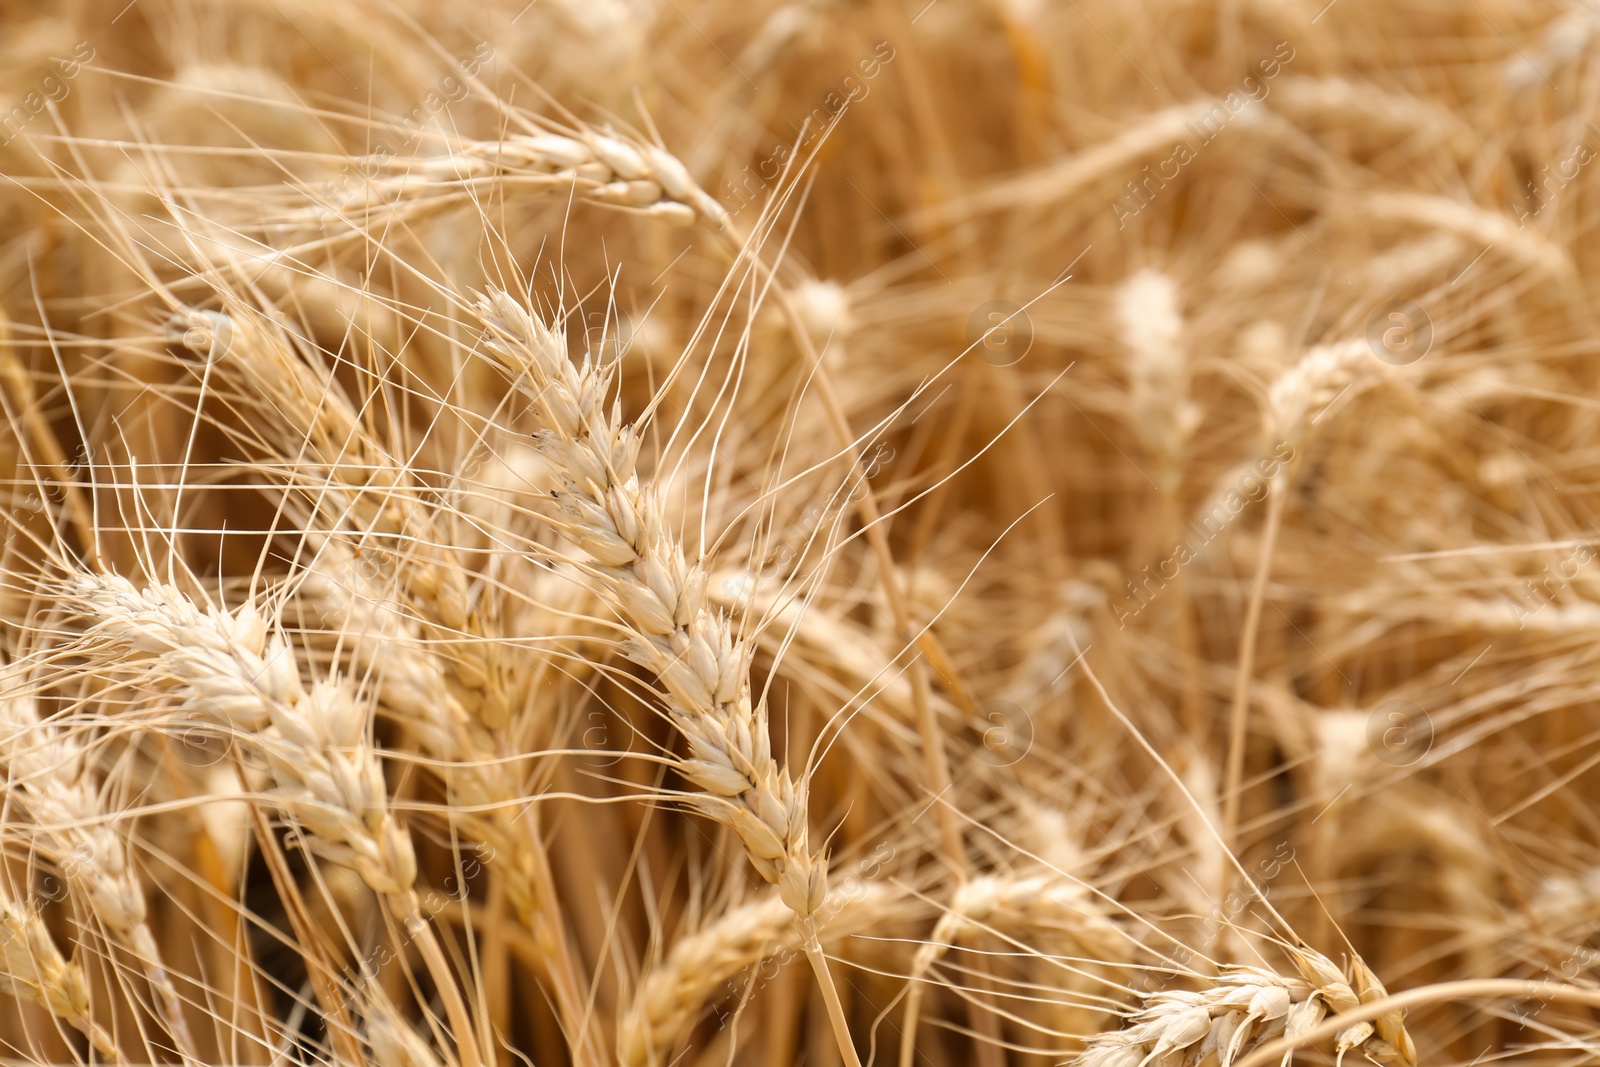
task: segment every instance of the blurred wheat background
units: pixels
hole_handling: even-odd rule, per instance
[[[1599,272],[1600,8],[1573,0],[482,0],[5,0],[0,5],[0,379],[5,535],[0,567],[0,1040],[6,1062],[427,1067],[827,1064],[1253,1067],[1268,1063],[1580,1064],[1600,1061],[1600,569],[1600,345],[1589,282]]]

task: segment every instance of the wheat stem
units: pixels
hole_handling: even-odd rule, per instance
[[[414,891],[391,897],[390,905],[402,920],[408,934],[416,945],[435,984],[453,1028],[461,1067],[481,1067],[481,1059],[476,1040],[476,1027],[471,1014],[467,1009],[449,963],[445,957],[430,923],[421,917],[419,903]]]
[[[1230,708],[1222,834],[1226,848],[1238,852],[1237,830],[1241,798],[1244,757],[1247,735],[1249,694],[1265,587],[1280,525],[1286,484],[1275,482],[1270,493],[1265,529],[1262,536],[1243,629],[1240,638],[1240,647]],[[1224,880],[1231,882],[1228,868],[1224,868]],[[1224,884],[1218,896],[1227,896]]]
[[[847,1067],[861,1067],[861,1062],[854,1046],[847,1017],[831,974],[827,958],[815,933],[809,932],[804,943],[804,951],[815,972],[838,1047]]]

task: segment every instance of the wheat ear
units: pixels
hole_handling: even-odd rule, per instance
[[[1188,443],[1202,416],[1190,399],[1188,361],[1182,343],[1184,325],[1177,282],[1170,275],[1147,269],[1135,273],[1118,287],[1114,301],[1121,341],[1127,350],[1133,427],[1149,453],[1160,461],[1165,492],[1171,492],[1181,474],[1181,467]]]
[[[51,937],[36,906],[13,902],[0,890],[0,988],[15,997],[36,1003],[87,1036],[97,1051],[117,1063],[126,1062],[112,1035],[91,1018],[89,985],[78,964],[65,958]]]
[[[407,1020],[398,1012],[380,984],[372,981],[358,994],[364,1025],[366,1043],[371,1053],[371,1062],[382,1067],[444,1067],[429,1041]]]
[[[748,675],[749,651],[726,617],[706,609],[706,569],[689,561],[670,531],[658,495],[636,475],[639,440],[633,426],[622,423],[619,402],[606,411],[611,372],[589,359],[579,367],[568,358],[564,338],[498,289],[480,301],[480,312],[487,330],[483,345],[508,373],[528,386],[547,428],[536,436],[540,450],[562,474],[566,490],[547,499],[547,515],[595,559],[589,570],[633,634],[623,643],[626,656],[650,670],[664,685],[671,720],[689,743],[691,756],[678,764],[682,774],[703,791],[688,801],[705,815],[735,830],[757,872],[779,887],[783,900],[800,917],[811,915],[821,906],[826,892],[826,867],[809,849],[805,783],[795,783],[771,754],[765,706],[753,706]]]
[[[1371,193],[1359,201],[1359,211],[1372,218],[1423,226],[1457,235],[1472,243],[1494,245],[1519,266],[1561,283],[1569,283],[1577,274],[1572,259],[1562,246],[1535,229],[1519,227],[1513,219],[1501,212],[1481,207],[1471,202],[1448,197],[1405,192]]]
[[[121,575],[77,574],[71,585],[72,600],[91,625],[79,648],[103,672],[134,667],[136,684],[171,688],[229,730],[251,732],[272,776],[271,800],[304,827],[309,848],[331,862],[354,870],[373,891],[385,898],[412,938],[439,988],[460,1049],[462,1067],[478,1067],[473,1024],[442,951],[422,913],[414,891],[417,868],[412,843],[392,817],[381,762],[368,737],[370,710],[345,680],[329,679],[305,688],[292,649],[251,604],[233,611],[201,609],[178,589],[157,583],[140,591]]]
[[[1287,977],[1256,967],[1227,967],[1202,991],[1163,991],[1146,996],[1142,1007],[1128,1015],[1128,1027],[1094,1036],[1075,1060],[1076,1067],[1142,1067],[1151,1062],[1194,1067],[1214,1057],[1218,1067],[1228,1067],[1242,1054],[1280,1036],[1293,1037],[1310,1031],[1331,1012],[1336,1015],[1387,996],[1381,984],[1358,959],[1347,978],[1329,959],[1307,948],[1289,948],[1299,976]],[[1338,1033],[1338,1064],[1349,1049],[1357,1048],[1374,1061],[1415,1066],[1417,1056],[1400,1011],[1381,1015],[1375,1023],[1357,1022]],[[1282,1063],[1287,1067],[1292,1055],[1286,1055]]]
[[[1386,89],[1372,82],[1355,81],[1342,77],[1289,76],[1281,78],[1271,93],[1269,107],[1297,119],[1340,121],[1343,129],[1427,135],[1431,144],[1441,144],[1457,154],[1469,149],[1477,140],[1476,132],[1453,110],[1426,98]]]
[[[420,640],[419,623],[356,569],[351,551],[341,540],[323,538],[296,593],[301,603],[324,615],[322,621],[336,631],[342,648],[359,667],[373,673],[379,700],[392,710],[428,754],[445,764],[435,769],[454,799],[472,811],[457,818],[464,836],[490,848],[494,870],[519,918],[526,924],[540,949],[539,960],[567,1032],[578,1048],[581,1063],[598,1049],[588,999],[557,903],[557,893],[539,820],[528,815],[521,777],[500,759],[494,734],[462,707],[443,680],[448,669],[437,652]],[[392,655],[396,640],[403,644],[405,655]]]
[[[399,584],[428,637],[449,653],[440,655],[463,706],[494,730],[510,722],[513,699],[504,667],[492,651],[498,647],[491,622],[473,604],[463,566],[443,539],[430,535],[434,521],[410,472],[375,443],[330,368],[312,366],[288,332],[263,314],[240,305],[229,312],[187,310],[175,313],[168,322],[169,336],[193,352],[215,362],[217,371],[247,387],[264,413],[279,430],[283,455],[305,455],[309,465],[320,470],[329,483],[316,489],[321,508],[332,510],[342,520],[353,517],[373,532],[362,544],[376,550],[399,578]]]
[[[944,218],[1041,207],[1066,201],[1089,184],[1135,169],[1138,161],[1163,152],[1170,153],[1175,142],[1193,142],[1196,130],[1212,118],[1223,102],[1211,97],[1203,97],[1123,122],[1124,132],[1108,141],[1091,146],[992,185],[946,207],[926,209],[912,218],[914,222],[929,222]],[[1262,131],[1281,136],[1292,127],[1280,117],[1252,104],[1235,117],[1236,129]],[[1084,202],[1099,205],[1101,201],[1083,197]]]
[[[182,1001],[165,966],[148,922],[144,892],[118,833],[107,824],[90,771],[88,755],[70,734],[42,721],[24,680],[13,670],[0,680],[0,718],[0,762],[8,770],[11,794],[19,798],[31,816],[41,850],[54,858],[70,889],[109,932],[139,960],[156,1000],[159,1017],[185,1057],[195,1058],[195,1046],[184,1015]]]
[[[1272,382],[1268,389],[1264,420],[1264,429],[1270,446],[1281,442],[1297,444],[1303,439],[1309,426],[1345,388],[1385,373],[1388,365],[1377,361],[1364,338],[1356,338],[1312,348],[1290,368]]]
[[[790,956],[800,947],[805,935],[794,923],[792,912],[781,896],[770,892],[761,899],[733,908],[702,929],[676,940],[664,960],[644,975],[623,1018],[618,1040],[618,1057],[624,1067],[643,1067],[667,1061],[672,1045],[736,975],[747,968],[775,956]],[[905,913],[908,894],[889,885],[851,879],[830,890],[817,914],[816,933],[824,941],[838,940]]]
[[[957,939],[969,932],[1000,926],[1014,929],[1052,929],[1066,934],[1081,946],[1086,956],[1108,963],[1126,960],[1131,940],[1096,907],[1090,894],[1081,884],[1050,873],[1021,876],[1012,874],[979,876],[958,889],[947,911],[940,917],[929,940],[920,946],[913,959],[909,978],[899,1060],[901,1067],[908,1067],[915,1062],[917,1033],[926,985],[922,978]]]
[[[443,156],[402,159],[375,157],[356,163],[356,172],[376,175],[362,186],[333,202],[303,209],[290,220],[344,211],[365,217],[382,208],[410,201],[413,212],[426,205],[442,207],[488,191],[508,193],[523,187],[537,193],[570,191],[577,198],[601,205],[629,210],[683,226],[701,221],[720,227],[728,212],[696,184],[682,162],[663,149],[609,130],[603,132],[581,125],[564,133],[545,131],[529,134],[510,134],[499,140],[450,142]]]
[[[470,716],[444,679],[449,666],[426,645],[419,623],[360,572],[348,544],[331,536],[314,538],[319,543],[296,592],[298,600],[338,635],[341,650],[356,669],[370,672],[377,699],[393,712],[426,753],[450,765],[437,770],[454,797],[473,808],[516,803],[521,785],[498,759],[494,738],[481,722]],[[471,816],[461,821],[477,830],[470,837],[497,846],[508,840],[495,811],[485,817]],[[511,863],[504,869],[513,903],[521,910],[529,906],[533,890],[525,871]],[[390,654],[398,647],[404,649],[404,655]]]
[[[381,763],[366,737],[367,709],[348,684],[334,679],[304,686],[289,643],[270,631],[261,613],[249,604],[235,611],[202,610],[175,587],[157,584],[140,591],[122,576],[83,574],[75,581],[74,598],[91,625],[84,647],[107,661],[122,653],[121,666],[141,666],[140,682],[173,688],[197,709],[230,730],[253,733],[273,777],[273,799],[304,825],[312,849],[331,862],[352,869],[379,894],[404,894],[415,884],[416,864],[410,841],[391,817]]]
[[[394,605],[387,595],[364,596],[373,583],[360,580],[352,561],[353,550],[332,532],[313,537],[314,558],[305,588],[309,597],[356,627],[340,638],[366,658],[381,655],[372,640],[421,628],[427,650],[412,657],[384,657],[379,683],[394,707],[421,713],[406,718],[433,755],[460,764],[445,775],[480,804],[509,804],[522,799],[518,783],[497,762],[496,735],[510,725],[515,697],[494,621],[473,604],[465,569],[448,542],[432,534],[434,518],[411,471],[372,441],[358,414],[330,371],[311,365],[285,330],[261,314],[240,305],[232,313],[186,310],[171,316],[168,335],[251,389],[282,435],[285,454],[308,454],[330,483],[318,490],[319,510],[333,510],[341,522],[353,517],[373,532],[361,541],[395,573],[407,612]],[[539,824],[502,807],[463,826],[506,857],[500,868],[514,903],[544,947],[550,977],[567,1026],[576,1034],[590,1014],[579,968],[569,949]]]
[[[753,704],[749,676],[750,649],[726,616],[707,609],[705,566],[690,562],[669,529],[659,497],[636,473],[639,440],[635,427],[623,423],[619,400],[606,407],[611,371],[587,355],[581,367],[568,358],[565,339],[503,291],[493,289],[477,306],[485,328],[483,347],[512,378],[529,390],[547,428],[536,436],[539,449],[561,474],[565,489],[546,498],[544,510],[594,560],[587,570],[632,633],[623,643],[624,654],[660,679],[670,719],[689,745],[690,755],[676,764],[681,774],[702,791],[686,798],[694,808],[737,833],[753,868],[778,887],[781,899],[800,920],[812,920],[827,896],[827,862],[810,850],[806,782],[795,782],[772,756],[765,704]],[[849,1067],[860,1067],[845,1012],[813,926],[803,948],[815,972],[841,1056]]]

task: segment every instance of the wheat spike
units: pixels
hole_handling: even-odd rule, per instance
[[[727,216],[725,208],[698,187],[681,161],[665,150],[612,131],[597,131],[584,126],[562,133],[509,134],[500,140],[450,142],[443,156],[399,159],[382,156],[355,162],[356,169],[376,176],[328,203],[321,203],[290,216],[291,222],[301,217],[321,218],[334,211],[367,223],[374,212],[407,202],[413,215],[423,206],[442,207],[493,189],[567,193],[597,204],[633,211],[675,224],[687,225],[702,221],[717,228]]]
[[[91,1018],[89,985],[77,964],[65,958],[51,937],[36,907],[16,903],[0,895],[0,987],[13,996],[37,1003],[87,1036],[101,1054],[120,1064],[125,1060],[112,1035]]]
[[[618,1059],[627,1067],[642,1067],[668,1062],[671,1047],[698,1015],[742,970],[775,956],[793,957],[806,934],[793,921],[793,911],[780,895],[771,892],[757,900],[731,909],[697,931],[677,937],[664,960],[644,974],[623,1018],[618,1041]],[[906,913],[907,893],[883,883],[849,879],[830,889],[823,903],[813,912],[816,933],[825,942],[841,939]]]
[[[915,1061],[917,1031],[925,986],[924,976],[951,945],[970,932],[998,929],[1002,931],[1049,931],[1070,940],[1085,957],[1108,964],[1127,960],[1132,943],[1126,934],[1103,914],[1084,885],[1052,872],[1021,876],[1013,874],[979,876],[960,887],[926,943],[920,946],[912,961],[899,1063],[904,1067]]]
[[[253,604],[234,610],[202,609],[171,585],[153,584],[141,591],[120,575],[79,574],[73,583],[72,596],[89,625],[80,650],[96,656],[107,670],[137,668],[136,683],[173,690],[226,729],[252,733],[274,781],[272,798],[306,827],[311,847],[330,861],[354,869],[374,891],[384,894],[406,894],[416,878],[416,860],[410,841],[391,816],[381,763],[367,736],[369,710],[348,683],[333,678],[304,687],[291,646],[270,630]]]
[[[1334,344],[1318,346],[1310,350],[1270,385],[1265,412],[1265,428],[1270,446],[1286,443],[1297,446],[1303,439],[1311,421],[1347,387],[1364,379],[1375,377],[1386,365],[1378,363],[1364,339],[1352,339]]]
[[[513,686],[493,635],[493,621],[473,605],[464,570],[447,540],[435,535],[433,518],[410,471],[372,440],[356,410],[329,369],[312,367],[306,346],[263,312],[233,305],[228,312],[183,310],[168,319],[169,336],[246,386],[276,428],[285,455],[305,454],[309,464],[320,467],[331,484],[317,487],[318,515],[339,528],[353,521],[372,531],[361,543],[397,574],[409,605],[434,642],[464,705],[492,729],[504,728],[512,718]]]
[[[1214,1056],[1220,1067],[1227,1067],[1243,1053],[1276,1037],[1306,1033],[1331,1013],[1338,1014],[1387,995],[1381,984],[1359,960],[1353,964],[1349,978],[1324,956],[1308,948],[1290,948],[1289,953],[1300,975],[1288,977],[1256,967],[1228,966],[1201,991],[1161,991],[1148,995],[1140,1008],[1128,1015],[1126,1027],[1094,1036],[1074,1062],[1080,1067],[1140,1067],[1151,1062],[1194,1067]],[[1399,1013],[1388,1013],[1375,1025],[1363,1022],[1354,1024],[1338,1034],[1338,1059],[1354,1047],[1380,1063],[1416,1064],[1416,1053]]]
[[[37,846],[53,859],[70,888],[100,923],[138,959],[158,1000],[161,1020],[186,1054],[193,1054],[194,1044],[184,1015],[183,1006],[148,923],[144,890],[118,832],[108,824],[90,770],[89,756],[70,734],[42,721],[24,679],[12,668],[0,680],[0,760],[9,773],[9,785],[33,819]],[[54,972],[54,964],[41,957],[41,966]]]
[[[487,329],[484,346],[511,376],[529,389],[546,427],[537,437],[540,450],[563,474],[566,489],[549,497],[548,514],[593,558],[592,573],[633,632],[623,647],[628,657],[653,672],[663,683],[672,720],[689,743],[691,756],[679,764],[682,774],[705,792],[688,798],[703,814],[734,829],[761,876],[778,885],[785,902],[800,916],[813,914],[826,895],[826,865],[809,849],[805,785],[792,780],[771,755],[765,706],[753,706],[748,675],[749,651],[726,617],[707,610],[704,566],[690,562],[668,529],[660,500],[636,473],[639,440],[634,428],[621,422],[620,404],[606,410],[610,371],[588,360],[580,367],[568,358],[564,339],[504,292],[495,290],[480,302],[479,312]]]
[[[402,920],[444,999],[463,1067],[479,1067],[472,1020],[439,945],[420,909],[413,891],[418,867],[412,841],[393,818],[381,761],[369,735],[372,708],[347,681],[334,677],[303,686],[291,646],[272,632],[252,604],[233,612],[213,608],[204,612],[174,587],[155,583],[141,592],[122,576],[79,573],[71,582],[71,597],[90,627],[75,651],[94,657],[102,671],[135,667],[134,685],[202,695],[198,707],[212,712],[227,709],[220,724],[232,730],[253,732],[254,747],[266,763],[272,784],[268,799],[303,827],[310,849],[329,861],[354,871]],[[273,665],[260,679],[249,671],[252,664]],[[184,655],[191,644],[204,650],[202,657]]]
[[[1164,477],[1174,484],[1179,477],[1184,453],[1202,414],[1189,398],[1187,356],[1182,346],[1183,322],[1177,281],[1170,276],[1147,268],[1131,276],[1116,290],[1115,307],[1122,342],[1127,350],[1133,427],[1151,454],[1160,460]]]
[[[1522,228],[1508,215],[1466,201],[1448,197],[1405,192],[1370,193],[1359,202],[1361,211],[1372,218],[1419,225],[1454,234],[1478,245],[1490,245],[1500,249],[1519,266],[1556,282],[1568,283],[1575,275],[1575,267],[1570,256],[1560,246],[1532,228]]]

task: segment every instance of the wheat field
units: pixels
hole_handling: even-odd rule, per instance
[[[893,1067],[1585,1064],[1600,1062],[1600,465],[1600,257],[1600,7],[1574,0],[1081,0],[0,0],[0,507],[0,1057],[7,1063],[398,1067]]]

